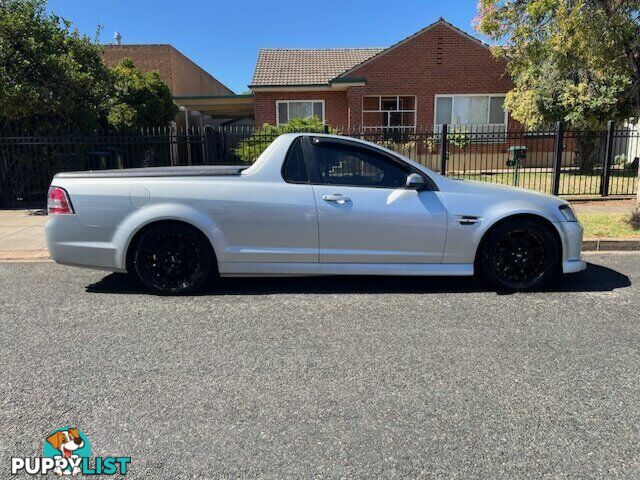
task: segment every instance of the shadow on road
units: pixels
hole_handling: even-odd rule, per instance
[[[467,277],[394,277],[372,276],[330,276],[324,277],[254,278],[227,278],[216,281],[206,287],[195,295],[250,295],[306,293],[326,294],[347,293],[377,294],[384,293],[419,293],[423,294],[444,293],[461,293],[491,291],[490,287],[477,278]],[[609,268],[589,263],[586,270],[577,274],[558,276],[537,292],[603,292],[630,286],[631,282],[627,276]],[[138,282],[124,274],[114,273],[87,287],[87,292],[94,293],[127,294],[139,294],[148,293]]]

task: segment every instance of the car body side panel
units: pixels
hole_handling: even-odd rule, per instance
[[[296,134],[286,134],[275,140],[253,166],[236,175],[220,176],[132,177],[120,176],[93,178],[89,175],[55,178],[52,184],[63,188],[69,193],[76,215],[51,215],[46,227],[47,242],[53,258],[61,263],[118,271],[125,270],[126,251],[134,235],[149,223],[162,220],[176,220],[186,222],[200,229],[210,239],[220,264],[231,273],[249,274],[253,264],[258,275],[267,274],[268,265],[280,265],[277,274],[316,274],[330,271],[315,267],[305,270],[305,265],[319,264],[318,215],[312,185],[285,184],[281,175],[282,162]],[[407,159],[413,165],[428,174],[439,188],[437,192],[425,192],[438,201],[438,218],[446,217],[446,240],[440,262],[445,265],[465,265],[455,274],[469,274],[481,238],[492,225],[506,217],[521,214],[537,215],[550,221],[557,230],[562,242],[563,272],[579,271],[585,267],[580,256],[582,229],[578,223],[565,221],[557,208],[566,201],[553,197],[519,189],[472,182],[458,182],[439,175]],[[370,264],[361,272],[374,273],[371,269],[402,274],[399,266],[413,262],[401,255],[347,259],[347,255],[340,259],[328,259],[327,264],[336,265],[349,261],[357,265]],[[422,232],[405,224],[412,218],[404,216],[405,225],[394,226],[391,221],[363,233],[363,241],[384,227],[387,240],[394,235],[412,235],[414,243],[404,243],[404,252],[418,251],[413,245]],[[476,218],[473,222],[460,222],[463,216]],[[408,274],[416,274],[421,268],[408,268]],[[338,273],[345,271],[342,267],[330,267]],[[381,268],[384,263],[394,264],[393,268]],[[402,191],[399,195],[413,194],[417,192]],[[421,269],[427,274],[434,269]]]

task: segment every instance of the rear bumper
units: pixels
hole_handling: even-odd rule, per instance
[[[563,248],[562,269],[563,273],[576,273],[586,269],[586,263],[582,256],[582,251],[583,229],[579,222],[556,222],[555,225],[560,235]]]
[[[122,256],[113,242],[115,228],[92,227],[81,224],[77,219],[76,215],[50,215],[45,226],[45,234],[47,246],[52,259],[58,263],[63,264],[110,271],[125,271],[125,265],[120,265]]]

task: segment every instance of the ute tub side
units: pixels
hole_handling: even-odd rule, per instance
[[[218,240],[223,238],[217,225],[205,214],[187,205],[166,203],[145,209],[136,210],[118,227],[87,226],[79,222],[76,215],[51,215],[45,226],[47,245],[52,259],[61,264],[88,267],[102,270],[123,272],[127,271],[127,253],[132,240],[138,232],[148,225],[163,221],[174,221],[188,224],[199,230],[207,237],[215,253],[217,248],[221,248]]]
[[[103,179],[102,180],[77,178],[58,178],[54,183],[68,192],[75,213],[70,215],[50,215],[45,228],[47,244],[52,258],[59,263],[122,272],[126,271],[126,259],[128,246],[136,233],[151,223],[170,220],[187,223],[201,231],[209,240],[216,253],[225,237],[212,217],[200,209],[197,198],[202,189],[219,188],[221,197],[234,185],[227,183],[214,184],[204,181],[203,177],[191,180],[177,177],[173,183],[169,178],[157,179],[148,179],[144,182],[131,182],[123,178]],[[147,197],[133,196],[142,189],[147,192]],[[172,187],[176,190],[168,192]]]

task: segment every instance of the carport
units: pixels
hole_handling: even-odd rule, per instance
[[[188,129],[194,127],[202,127],[207,125],[236,124],[253,124],[254,112],[254,97],[251,93],[247,95],[209,95],[175,96],[174,100],[180,107],[183,113],[176,116],[176,126],[180,129]]]

